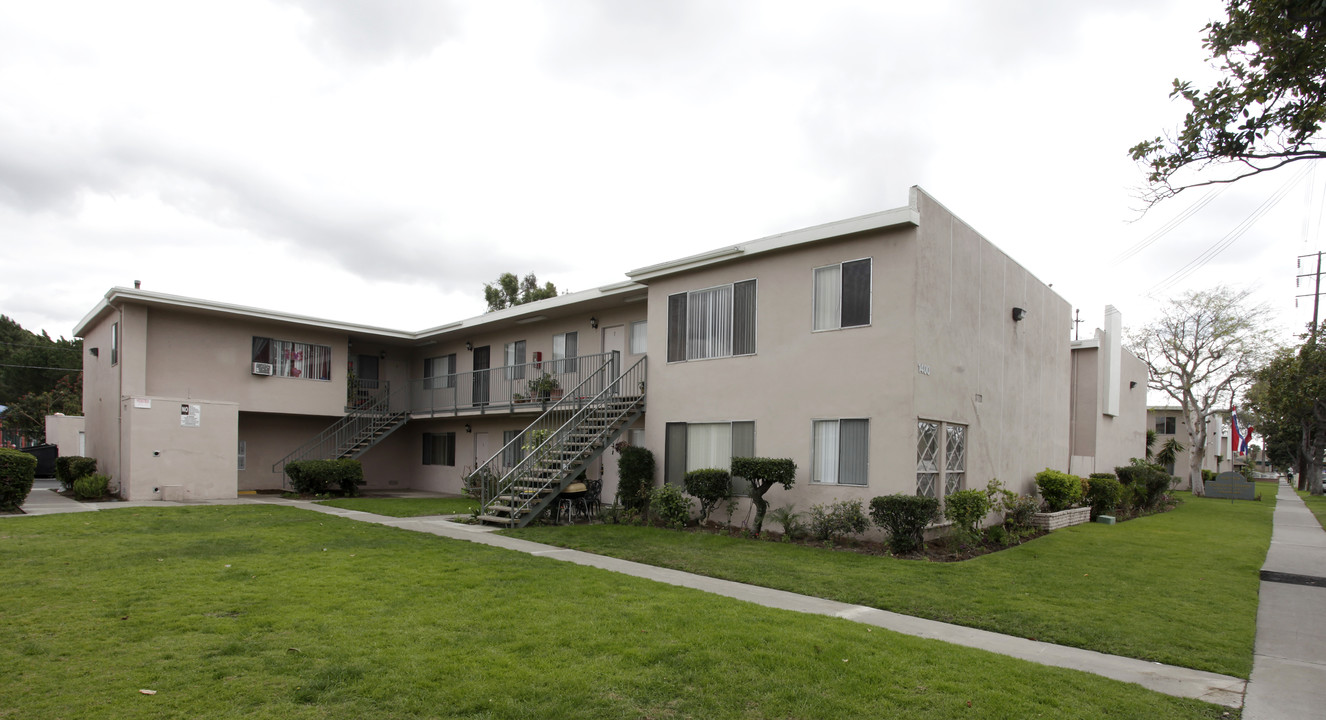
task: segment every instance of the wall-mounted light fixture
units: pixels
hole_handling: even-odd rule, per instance
[[[380,359],[384,359],[388,356],[385,350],[381,350],[383,351],[380,351]]]
[[[465,345],[465,349],[468,351],[472,351],[473,347],[472,342],[468,341],[466,341]]]
[[[1023,320],[1027,317],[1028,313],[1025,309],[1018,307],[1014,307],[1012,310],[1012,318],[1014,322],[1019,322]]]
[[[599,325],[597,318],[592,316],[590,319],[590,325],[592,329],[598,329]]]
[[[99,348],[97,347],[91,347],[89,351],[92,356],[97,357],[99,356]]]
[[[464,428],[466,433],[470,433],[472,432],[472,428],[470,424],[465,424]]]
[[[1135,388],[1137,386],[1137,382],[1135,381],[1130,381],[1130,382],[1129,386],[1130,390]]]

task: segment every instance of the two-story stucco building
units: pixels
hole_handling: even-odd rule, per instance
[[[288,458],[353,454],[362,460],[369,486],[458,492],[470,471],[534,474],[554,494],[581,470],[604,481],[605,500],[615,491],[614,441],[642,444],[655,452],[661,477],[675,483],[690,468],[724,466],[736,455],[791,457],[799,467],[796,486],[773,501],[810,504],[900,492],[941,496],[997,478],[1021,492],[1034,491],[1033,475],[1046,467],[1068,470],[1079,450],[1070,447],[1071,361],[1069,303],[927,194],[915,187],[904,207],[738,244],[629,272],[625,281],[416,331],[370,327],[124,288],[113,288],[74,330],[84,341],[87,450],[130,499],[232,497],[238,492],[282,487],[281,465]]]

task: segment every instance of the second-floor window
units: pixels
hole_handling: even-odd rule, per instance
[[[525,375],[526,341],[522,340],[504,344],[504,351],[507,379],[523,379]]]
[[[756,280],[749,280],[736,283],[671,295],[668,299],[668,362],[673,362],[750,355],[756,353]]]
[[[328,381],[331,377],[331,346],[302,343],[255,336],[252,341],[252,360],[256,363],[272,363],[274,376]]]
[[[552,371],[555,373],[576,372],[578,363],[576,359],[578,355],[578,332],[568,332],[555,335],[553,339],[552,361]]]
[[[456,356],[454,353],[444,356],[424,359],[424,389],[439,389],[455,387]]]
[[[1171,435],[1176,434],[1176,416],[1168,416],[1166,417],[1157,417],[1156,422],[1156,434],[1167,434]]]
[[[868,325],[871,320],[871,259],[867,258],[814,269],[814,298],[813,329],[819,331]]]

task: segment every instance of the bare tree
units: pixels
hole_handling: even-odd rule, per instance
[[[1274,334],[1264,325],[1270,311],[1264,306],[1246,306],[1247,294],[1221,286],[1211,290],[1190,292],[1165,304],[1160,319],[1129,335],[1130,349],[1148,364],[1151,388],[1163,392],[1179,403],[1186,418],[1191,450],[1189,473],[1193,494],[1204,495],[1202,464],[1207,452],[1207,426],[1214,412],[1231,406],[1235,395],[1252,380],[1252,376],[1275,348]]]

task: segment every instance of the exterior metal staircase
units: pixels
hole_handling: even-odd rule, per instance
[[[591,375],[552,406],[506,446],[474,471],[467,480],[467,487],[481,487],[482,510],[478,518],[483,523],[511,528],[524,527],[554,503],[562,492],[587,467],[618,439],[645,410],[646,357],[618,375],[614,371],[620,366],[615,357],[600,369],[603,376]],[[502,459],[517,456],[517,450],[523,451],[523,457],[508,469],[502,465]],[[593,397],[584,392],[587,388],[600,388]]]
[[[383,439],[405,424],[408,419],[408,411],[393,411],[391,393],[385,390],[365,404],[353,410],[316,436],[272,465],[272,472],[282,474],[284,483],[284,467],[290,462],[314,459],[357,459]]]

